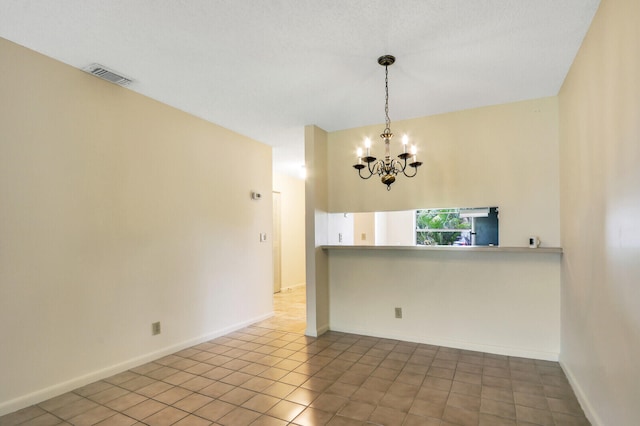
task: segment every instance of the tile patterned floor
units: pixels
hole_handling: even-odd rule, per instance
[[[274,316],[271,318],[260,323],[261,327],[276,329],[282,331],[304,334],[306,326],[306,289],[303,285],[291,288],[283,289],[280,293],[274,294]]]
[[[0,418],[0,426],[98,425],[107,426],[152,425],[200,426],[211,425],[243,426],[300,425],[388,425],[490,426],[511,425],[589,425],[558,363],[511,357],[343,333],[329,332],[317,339],[304,336],[304,288],[276,295],[276,316],[272,319],[184,350]]]

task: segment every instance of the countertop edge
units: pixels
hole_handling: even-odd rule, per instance
[[[323,245],[319,247],[323,250],[393,250],[426,251],[439,251],[462,252],[499,252],[503,253],[507,252],[518,253],[540,253],[555,253],[562,254],[564,250],[560,247],[540,247],[536,248],[524,247],[488,246],[400,246],[380,246],[358,245]]]

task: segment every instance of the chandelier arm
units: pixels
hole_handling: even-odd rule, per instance
[[[369,171],[370,172],[368,176],[363,176],[362,173],[362,169],[358,169],[358,171],[360,178],[365,179],[365,180],[371,178],[373,175],[374,174]]]
[[[392,167],[395,175],[402,173],[406,175],[405,171],[406,167],[406,159],[402,162],[398,160],[394,159],[392,161]]]
[[[362,171],[363,168],[358,169],[359,176],[363,179],[365,179],[365,180],[370,178],[374,175],[376,175],[380,176],[382,173],[380,169],[380,166],[381,160],[371,162],[367,163],[367,171],[369,172],[369,176],[363,176]],[[373,162],[373,166],[371,165]]]
[[[371,163],[368,164],[369,170],[372,176],[374,174],[379,176],[381,174],[380,169],[380,164],[382,160],[376,160],[375,162]],[[372,163],[373,165],[373,166],[371,165]]]
[[[404,170],[403,172],[405,176],[411,178],[415,176],[416,176],[418,169],[423,163],[418,161],[411,163],[409,163],[409,166],[413,168],[414,170],[413,174],[407,174]]]
[[[384,161],[381,159],[375,162],[373,167],[371,169],[372,174],[376,174],[379,176],[381,176],[383,174],[384,170]]]
[[[403,170],[403,174],[407,177],[411,178],[415,176],[416,176],[417,172],[417,167],[413,167],[414,169],[414,173],[412,174],[407,174],[405,170]]]

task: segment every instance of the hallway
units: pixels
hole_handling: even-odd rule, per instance
[[[256,326],[289,332],[304,334],[306,326],[306,286],[298,286],[290,289],[285,289],[273,295],[274,316],[268,319],[256,324]]]

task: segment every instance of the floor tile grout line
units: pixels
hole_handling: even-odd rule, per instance
[[[280,330],[261,322],[122,372],[121,379],[129,378],[120,382],[112,376],[101,381],[111,388],[119,388],[128,395],[135,394],[145,399],[124,410],[117,410],[111,417],[120,414],[137,421],[123,412],[151,399],[164,405],[161,411],[169,407],[182,411],[187,416],[192,415],[209,422],[213,420],[194,414],[200,409],[182,410],[175,405],[195,395],[211,398],[211,402],[219,401],[234,390],[250,392],[254,396],[265,395],[268,388],[279,384],[293,387],[287,394],[275,397],[279,402],[286,401],[297,391],[312,392],[313,397],[304,403],[294,402],[303,408],[298,415],[302,415],[319,397],[330,395],[357,402],[352,396],[361,389],[363,394],[369,391],[365,385],[369,379],[381,379],[389,382],[377,400],[370,401],[374,409],[368,418],[371,422],[377,408],[388,408],[384,399],[399,396],[394,393],[409,392],[410,403],[398,411],[404,418],[409,418],[421,390],[447,386],[440,420],[446,416],[446,407],[451,406],[462,410],[484,400],[500,402],[500,393],[492,394],[488,389],[509,394],[513,408],[521,407],[527,416],[536,408],[521,404],[517,397],[516,383],[523,395],[538,397],[527,402],[531,405],[544,402],[546,409],[542,410],[555,424],[561,416],[585,417],[572,411],[571,403],[575,398],[559,365],[553,362],[489,354],[480,352],[330,331],[318,338],[305,337],[303,332]],[[169,387],[164,392],[180,389],[186,393],[169,404],[157,398],[163,391],[149,396],[138,393],[148,386],[162,382]],[[221,394],[214,397],[201,392],[209,386],[199,387],[198,379],[225,384],[221,389]],[[237,399],[231,406],[249,411],[260,417],[266,415],[263,411],[245,406],[248,400]],[[80,395],[81,388],[71,392],[77,396],[109,410],[108,404],[121,396],[98,403],[89,398],[94,394]],[[286,372],[285,376],[269,379],[259,375],[274,367]],[[155,379],[153,372],[165,368],[174,368],[175,379],[169,379],[171,375]],[[267,387],[260,389],[249,383],[252,379],[264,379],[272,382]],[[227,374],[214,379],[205,375],[218,368],[229,370]],[[289,384],[282,379],[291,374],[299,374],[300,382]],[[315,409],[326,413],[333,419],[341,415],[341,407],[331,412]],[[350,386],[348,395],[339,395],[337,386]],[[479,383],[468,383],[455,378],[470,380],[477,375]],[[482,416],[482,405],[478,409],[466,410]],[[524,385],[536,379],[535,388],[528,388]],[[520,410],[516,410],[514,421],[520,421]],[[385,380],[375,374],[387,371]],[[147,385],[136,387],[147,379],[151,382]],[[49,411],[43,410],[58,419],[65,420]],[[550,406],[551,401],[557,401],[555,407]]]

